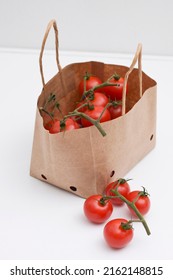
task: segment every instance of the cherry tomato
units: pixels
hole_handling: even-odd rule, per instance
[[[79,85],[79,89],[78,89],[80,94],[82,95],[85,89],[84,88],[84,80],[85,78],[86,86],[86,90],[87,92],[90,88],[91,89],[96,86],[102,84],[102,83],[101,79],[96,76],[87,74],[84,77],[84,79],[80,81]],[[98,91],[97,89],[96,91]]]
[[[110,221],[105,225],[104,230],[104,237],[106,241],[109,246],[117,249],[125,247],[132,239],[133,237],[133,230],[131,224],[128,224],[128,221],[125,219],[115,219]]]
[[[69,131],[74,129],[78,129],[80,127],[78,123],[73,119],[72,118],[68,118],[65,122],[63,126],[61,124],[61,131]]]
[[[55,120],[51,120],[45,124],[44,125],[45,129],[49,130],[50,135],[51,134],[55,134],[63,131],[67,131],[75,129],[78,129],[80,127],[78,123],[74,120],[72,118],[68,118],[65,122],[62,122],[56,119]]]
[[[43,124],[43,125],[46,130],[49,130],[51,128],[52,124],[54,121],[55,120],[52,120],[48,119],[50,120],[46,122],[44,119]]]
[[[120,100],[122,99],[123,89],[124,79],[125,78],[117,76],[120,78],[114,77],[116,78],[114,78],[109,81],[111,83],[116,85],[114,86],[107,86],[102,88],[102,91],[112,100]],[[127,89],[126,87],[126,94],[128,90]]]
[[[78,108],[82,105],[84,104],[88,104],[88,105],[87,107],[87,105],[79,109],[79,112],[85,112],[85,111],[88,107],[88,106],[93,106],[91,105],[97,106],[101,106],[105,107],[109,101],[108,97],[104,94],[99,92],[96,92],[86,98],[82,101],[78,103],[77,102],[76,108]]]
[[[133,201],[135,201],[135,205],[142,215],[143,215],[147,214],[150,208],[150,200],[148,196],[148,192],[147,194],[145,190],[143,190],[145,191],[134,190],[136,191],[129,192],[128,196],[127,194],[127,199],[132,202]],[[136,217],[136,215],[132,208],[128,207],[131,213]],[[138,195],[141,194],[140,196]]]
[[[103,114],[102,113],[104,109],[104,107],[100,106],[94,106],[94,108],[92,110],[88,109],[85,111],[85,114],[94,119],[97,120],[100,116],[102,114],[100,121],[101,122],[105,122],[111,119],[110,113],[109,113],[108,109],[105,110]],[[83,118],[82,117],[81,122],[84,127],[88,127],[94,125],[88,120]]]
[[[105,107],[109,101],[108,97],[104,94],[99,92],[95,92],[93,95],[89,96],[89,103],[94,105],[95,106],[101,106]]]
[[[118,189],[117,189],[119,193],[125,197],[126,199],[127,197],[127,196],[130,191],[130,187],[128,183],[125,179],[120,179],[115,182],[112,182],[106,187],[105,192],[106,196],[115,196],[115,198],[111,199],[112,203],[115,205],[120,206],[124,204],[124,203],[120,198],[116,197],[115,193],[114,193],[110,190],[114,189],[113,190],[117,187],[117,184],[119,184]]]
[[[60,132],[60,121],[58,120],[52,120],[48,122],[46,126],[47,126],[47,130],[48,129],[50,134],[55,134]]]
[[[84,213],[88,220],[89,220],[94,223],[98,223],[97,224],[105,222],[111,215],[113,211],[113,207],[111,201],[109,200],[107,200],[103,203],[101,203],[100,199],[103,197],[100,195],[92,195],[85,200],[84,205]]]
[[[115,119],[121,116],[122,116],[122,105],[113,106],[113,105],[108,108],[108,109],[110,113],[111,117],[111,119]]]

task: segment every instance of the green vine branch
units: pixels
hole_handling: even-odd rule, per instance
[[[151,233],[147,223],[143,216],[137,208],[135,204],[135,201],[130,201],[122,195],[119,193],[118,188],[119,184],[117,184],[115,189],[112,189],[111,192],[115,194],[115,196],[103,196],[100,200],[100,203],[104,205],[105,201],[109,199],[112,199],[116,197],[119,198],[129,206],[135,213],[138,218],[139,219],[132,219],[128,221],[128,224],[132,224],[134,222],[141,222],[143,225],[147,234],[148,235],[152,234]],[[143,192],[140,192],[138,197],[144,194],[143,193]]]

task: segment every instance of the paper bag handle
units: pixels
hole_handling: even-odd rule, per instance
[[[131,64],[128,71],[126,73],[124,78],[124,82],[122,100],[122,115],[124,115],[126,110],[126,88],[128,80],[128,78],[130,74],[133,70],[138,60],[138,69],[139,81],[140,99],[142,96],[142,61],[141,63],[142,57],[142,44],[138,44],[138,46],[135,55]],[[62,69],[60,64],[59,61],[59,49],[58,34],[58,30],[56,22],[57,21],[53,19],[48,23],[47,28],[45,34],[43,38],[40,54],[39,59],[40,71],[43,87],[45,86],[45,82],[43,70],[43,65],[42,61],[43,55],[44,50],[47,39],[47,38],[52,27],[54,28],[55,36],[55,45],[56,57],[56,61],[58,68],[58,69],[60,73]],[[64,87],[64,83],[62,81],[62,83]]]
[[[55,36],[55,44],[56,58],[56,62],[58,67],[59,73],[62,69],[61,66],[59,62],[59,50],[58,52],[59,48],[58,35],[58,30],[57,25],[55,20],[54,19],[52,20],[48,23],[47,28],[45,34],[43,38],[40,54],[39,58],[40,72],[42,80],[43,87],[45,86],[45,82],[43,70],[43,65],[42,61],[44,49],[45,48],[45,44],[47,40],[47,38],[52,27],[54,28]]]
[[[129,75],[133,70],[138,60],[138,67],[139,85],[139,93],[140,99],[142,96],[142,45],[140,42],[137,47],[137,49],[135,55],[131,64],[128,71],[126,73],[124,79],[123,91],[122,98],[122,115],[124,115],[126,110],[126,88]]]

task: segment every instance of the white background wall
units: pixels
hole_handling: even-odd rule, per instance
[[[143,46],[143,53],[147,54],[162,55],[173,55],[173,0],[90,0],[0,0],[0,47],[17,48],[40,48],[41,42],[46,26],[50,19],[55,18],[59,28],[60,50],[94,51],[107,52],[114,52],[129,53],[134,51],[138,42],[142,42]],[[47,44],[47,48],[54,48],[51,38]]]

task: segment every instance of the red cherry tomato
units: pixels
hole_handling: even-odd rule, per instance
[[[86,90],[87,92],[90,88],[91,89],[96,86],[102,84],[102,83],[101,79],[96,76],[92,75],[89,75],[87,74],[85,75],[83,80],[80,81],[79,85],[79,89],[78,89],[80,94],[82,95],[84,92],[85,91],[84,86],[84,79],[85,79],[86,86]],[[97,89],[96,91],[98,91]]]
[[[95,106],[94,109],[90,110],[88,108],[85,112],[85,114],[92,118],[96,120],[99,118],[102,113],[104,109],[104,107],[100,106]],[[110,113],[109,113],[108,109],[106,109],[101,117],[100,122],[105,122],[111,119]],[[81,122],[84,127],[88,127],[93,125],[90,121],[84,118],[83,119],[82,117]]]
[[[65,121],[64,126],[61,126],[61,131],[69,131],[74,129],[78,129],[80,127],[78,123],[74,120],[71,118],[69,118]]]
[[[117,187],[118,192],[126,198],[127,198],[127,196],[130,191],[130,187],[129,185],[125,179],[120,179],[115,182],[112,182],[106,187],[105,192],[106,196],[115,196],[115,198],[112,198],[111,201],[114,205],[120,206],[124,204],[124,203],[120,198],[116,197],[116,196],[117,195],[110,190],[114,190],[117,186],[117,184],[119,184],[118,189]]]
[[[111,201],[109,200],[107,200],[103,203],[99,202],[102,197],[101,195],[92,195],[85,200],[83,210],[84,208],[84,213],[88,220],[92,221],[91,222],[99,224],[104,222],[109,218],[113,211],[113,207]]]
[[[51,120],[48,124],[47,122],[47,127],[49,131],[50,134],[55,134],[60,132],[60,121],[58,120]]]
[[[72,118],[69,118],[63,123],[60,121],[56,119],[55,120],[51,120],[45,124],[44,123],[44,128],[49,131],[50,134],[55,134],[63,131],[67,131],[80,128],[80,125],[76,122],[78,121],[73,120]]]
[[[110,221],[105,225],[104,230],[104,237],[108,245],[113,248],[117,249],[125,247],[132,239],[133,237],[133,230],[130,224],[129,225],[127,223],[129,222],[125,219],[115,219]],[[126,224],[128,225],[127,228],[123,225],[127,225]]]
[[[99,92],[95,92],[90,98],[89,96],[89,103],[95,106],[101,106],[105,107],[109,101],[108,97],[104,94]]]
[[[113,106],[113,105],[108,108],[108,109],[110,113],[111,117],[111,119],[115,119],[121,116],[122,116],[122,105]]]
[[[143,215],[147,214],[150,208],[150,200],[148,196],[148,195],[144,189],[144,191],[134,190],[136,191],[129,192],[128,196],[127,194],[127,199],[132,202],[133,201],[135,201],[135,205],[142,215]],[[133,215],[134,216],[136,217],[136,215],[132,208],[128,207],[130,211]],[[140,196],[138,195],[141,194]]]
[[[50,116],[48,121],[45,121],[44,119],[43,124],[44,128],[47,130],[49,130],[52,126],[52,125],[55,120],[50,120]]]
[[[82,101],[78,103],[77,102],[76,108],[78,108],[83,105],[86,104],[86,105],[86,106],[83,107],[78,110],[80,112],[85,112],[88,107],[88,106],[90,106],[94,105],[95,106],[101,106],[105,107],[109,101],[108,97],[104,94],[99,92],[96,92],[86,98]],[[89,105],[87,106],[87,103]]]
[[[119,77],[119,80],[118,78],[114,78],[109,81],[111,83],[116,85],[114,86],[107,86],[102,88],[102,91],[112,100],[121,100],[122,98],[123,91],[124,79],[123,77]],[[128,90],[126,87],[126,94]]]

